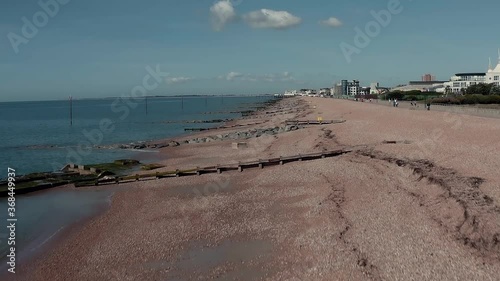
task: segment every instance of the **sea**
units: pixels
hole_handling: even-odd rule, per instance
[[[273,96],[187,96],[185,97],[150,97],[138,100],[130,100],[117,98],[99,99],[79,99],[52,101],[14,102],[0,103],[0,178],[7,178],[7,168],[15,169],[17,175],[39,172],[57,171],[68,163],[82,164],[105,163],[120,159],[133,159],[140,154],[157,152],[148,150],[118,149],[117,144],[138,143],[185,135],[185,128],[219,126],[221,123],[186,123],[173,121],[210,120],[225,120],[241,117],[241,112],[254,109],[258,105],[273,99]],[[16,247],[18,258],[26,259],[53,239],[71,224],[97,213],[99,209],[109,203],[113,193],[113,189],[96,191],[90,190],[61,189],[57,189],[36,193],[16,196]],[[7,243],[10,233],[7,232],[7,198],[0,198],[0,269],[4,270],[6,257],[9,247]]]
[[[240,117],[241,113],[231,113],[250,109],[258,103],[267,101],[272,98],[268,96],[256,97],[218,96],[220,97],[187,97],[151,98],[138,100],[106,99],[93,100],[49,101],[0,103],[0,162],[5,169],[9,167],[16,170],[17,175],[39,172],[46,172],[59,170],[68,163],[87,164],[110,162],[114,160],[133,157],[139,151],[108,148],[114,144],[123,144],[136,143],[178,136],[185,134],[184,128],[216,126],[221,124],[168,123],[173,121],[194,120],[222,120]],[[6,173],[0,173],[0,178],[5,178]]]

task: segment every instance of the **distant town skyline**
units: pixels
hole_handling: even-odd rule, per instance
[[[464,0],[454,1],[452,6],[442,0],[433,2],[404,0],[372,1],[366,0],[348,1],[253,0],[193,1],[131,1],[20,0],[0,2],[0,101],[67,99],[70,95],[76,98],[97,98],[128,95],[150,75],[146,95],[218,94],[264,94],[282,92],[293,89],[330,87],[344,79],[357,79],[363,86],[377,81],[382,86],[394,86],[417,80],[427,73],[432,73],[436,80],[449,80],[455,73],[487,71],[489,56],[495,65],[500,40],[497,21],[500,2],[492,0],[483,0],[479,6]],[[341,44],[354,46],[358,50],[347,60]],[[368,41],[360,43],[360,32],[368,34]]]

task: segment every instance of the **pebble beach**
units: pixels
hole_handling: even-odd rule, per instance
[[[132,182],[113,186],[84,187],[115,190],[109,209],[65,233],[56,244],[16,273],[15,280],[497,280],[500,269],[500,146],[500,119],[463,114],[455,112],[418,109],[403,106],[396,108],[374,102],[358,102],[334,99],[295,97],[285,99],[244,119],[230,121],[221,129],[205,131],[175,139],[156,141],[168,144],[159,149],[159,172],[342,149],[351,151],[336,157],[223,173]],[[286,126],[286,120],[319,120],[346,120],[334,124]],[[233,147],[235,142],[245,143],[242,147]]]

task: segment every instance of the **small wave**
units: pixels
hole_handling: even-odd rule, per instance
[[[44,241],[37,246],[31,249],[31,251],[35,251],[36,250],[45,244],[61,231],[61,230],[66,227],[63,226],[60,228],[54,233]]]
[[[124,149],[127,151],[141,152],[154,153],[159,153],[159,151],[157,150],[152,150],[136,149]]]

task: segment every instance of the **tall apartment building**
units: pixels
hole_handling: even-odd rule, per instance
[[[341,95],[343,96],[347,95],[348,91],[348,81],[346,80],[342,80],[341,83]]]
[[[436,79],[436,77],[431,74],[424,74],[422,77],[422,81],[424,82],[428,82],[435,81]]]
[[[360,85],[358,80],[352,80],[347,83],[347,95],[354,96],[359,95],[360,93]]]
[[[333,95],[338,96],[342,95],[342,83],[338,83],[336,84],[335,84],[333,92]]]

